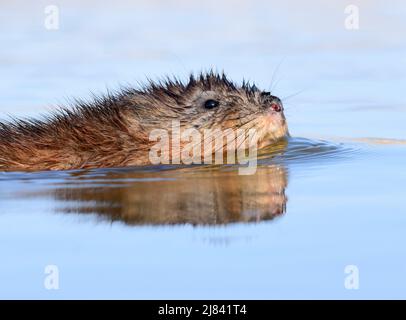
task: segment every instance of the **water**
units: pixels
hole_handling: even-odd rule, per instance
[[[36,116],[64,103],[67,97],[90,97],[90,92],[101,92],[119,85],[169,74],[186,77],[188,72],[211,68],[224,69],[236,82],[248,77],[264,89],[273,86],[275,95],[284,97],[301,92],[285,100],[291,137],[288,143],[263,150],[259,158],[257,174],[240,177],[236,166],[155,167],[56,172],[0,173],[0,298],[405,298],[406,294],[406,239],[405,172],[406,146],[405,133],[406,105],[403,93],[406,82],[406,43],[404,39],[406,5],[396,0],[389,5],[379,1],[355,2],[360,7],[360,30],[353,31],[344,29],[345,5],[342,1],[310,1],[305,3],[289,0],[282,4],[271,1],[191,3],[177,0],[132,3],[120,0],[113,5],[57,1],[60,11],[60,30],[50,31],[43,27],[45,1],[26,2],[2,1],[0,24],[0,116]],[[59,270],[59,290],[47,290],[44,286],[46,265],[56,265]],[[347,290],[344,285],[347,265],[356,265],[359,271],[359,290]]]

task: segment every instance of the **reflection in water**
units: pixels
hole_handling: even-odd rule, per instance
[[[23,173],[5,173],[0,180],[17,180],[40,183],[35,192],[18,192],[21,197],[53,197],[57,203],[57,212],[81,214],[96,214],[98,218],[109,221],[121,221],[130,225],[165,225],[180,224],[209,225],[269,220],[285,212],[287,199],[285,193],[288,181],[286,168],[291,165],[308,167],[310,161],[319,165],[325,162],[338,160],[353,154],[356,150],[347,146],[300,138],[292,138],[285,142],[261,150],[258,159],[258,169],[254,175],[238,175],[238,166],[192,166],[144,167],[53,172]]]
[[[174,179],[162,179],[141,178],[135,173],[117,173],[96,179],[92,179],[90,183],[79,179],[72,185],[57,186],[49,192],[59,201],[63,201],[63,205],[57,210],[66,213],[95,214],[104,219],[122,221],[128,224],[180,224],[187,223],[195,225],[207,225],[267,220],[281,214],[285,211],[286,198],[284,190],[287,184],[286,170],[280,166],[273,166],[259,170],[257,174],[249,176],[237,175],[238,171],[222,172],[207,168],[193,173],[188,170]]]

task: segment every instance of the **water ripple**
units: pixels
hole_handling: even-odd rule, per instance
[[[171,178],[168,176],[175,176],[179,174],[196,173],[208,171],[224,171],[237,170],[239,165],[161,165],[159,166],[125,167],[126,168],[108,168],[85,170],[51,171],[31,172],[0,172],[0,182],[13,180],[24,181],[35,181],[39,182],[44,181],[63,184],[75,183],[89,181],[112,183],[122,182],[163,181]],[[337,143],[328,141],[309,139],[297,137],[293,137],[286,140],[267,147],[260,150],[258,154],[258,166],[281,165],[288,166],[294,164],[307,164],[311,162],[313,166],[319,164],[321,165],[333,161],[341,161],[345,159],[350,159],[367,150],[366,145],[352,143]],[[130,179],[127,174],[131,175]]]

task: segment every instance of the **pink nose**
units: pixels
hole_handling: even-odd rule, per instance
[[[281,112],[282,108],[280,104],[276,103],[272,103],[271,106],[272,110],[276,112]]]

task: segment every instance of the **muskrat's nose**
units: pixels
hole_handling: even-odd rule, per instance
[[[275,102],[271,103],[271,109],[276,112],[281,112],[282,110],[282,106],[278,103]]]
[[[281,112],[283,110],[283,106],[282,102],[279,98],[275,97],[274,96],[270,103],[270,107],[273,111],[277,112]]]
[[[275,112],[279,112],[283,111],[283,105],[281,100],[277,97],[270,94],[270,92],[262,92],[261,94],[262,100],[266,107],[271,109],[271,110]]]

